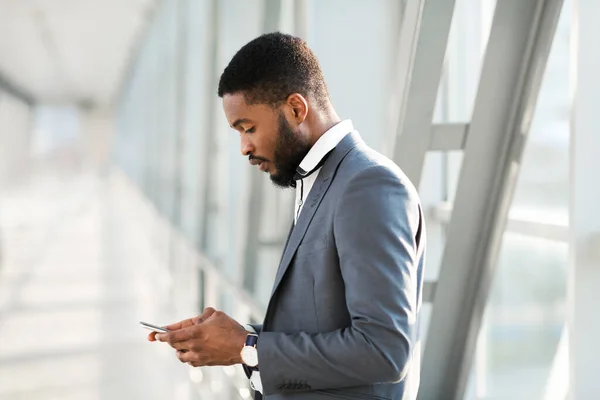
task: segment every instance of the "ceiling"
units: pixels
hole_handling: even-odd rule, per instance
[[[135,50],[136,46],[157,0],[0,0],[0,73],[5,80],[29,93],[39,102],[56,103],[79,103],[103,107],[110,106],[118,90],[123,75]]]

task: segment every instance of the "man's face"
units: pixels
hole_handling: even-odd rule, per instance
[[[303,135],[299,128],[293,126],[286,117],[287,106],[283,105],[278,108],[273,108],[267,105],[260,104],[254,105],[247,105],[243,94],[224,95],[223,103],[226,116],[230,125],[240,133],[242,155],[249,157],[249,162],[253,165],[257,165],[261,171],[270,173],[271,182],[280,187],[289,187],[298,166],[310,149],[309,139]]]

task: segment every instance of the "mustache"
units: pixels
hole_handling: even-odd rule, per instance
[[[265,162],[267,162],[270,161],[265,158],[258,156],[250,155],[249,157],[249,161],[255,160]]]

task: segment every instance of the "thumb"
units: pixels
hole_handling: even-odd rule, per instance
[[[202,314],[198,317],[197,318],[195,322],[196,324],[200,324],[202,323],[212,316],[216,311],[215,309],[211,307],[207,307]]]

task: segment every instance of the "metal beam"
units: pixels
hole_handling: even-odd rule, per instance
[[[429,151],[445,151],[463,150],[469,126],[468,124],[453,123],[455,124],[433,124],[431,132],[432,136]]]
[[[217,121],[217,110],[219,99],[215,98],[208,102],[206,138],[204,150],[203,180],[204,184],[202,188],[203,203],[201,231],[199,235],[200,250],[210,258],[215,256],[210,248],[211,238],[214,226],[212,215],[214,213],[215,193],[214,189],[216,186],[213,165],[215,165],[216,151],[218,148],[217,138],[212,133],[216,131]],[[218,0],[212,0],[211,4],[212,18],[210,19],[212,23],[209,31],[211,36],[210,44],[209,59],[212,60],[208,74],[210,81],[209,88],[216,88],[218,85],[219,67],[220,24],[222,3]]]
[[[138,70],[138,66],[141,62],[141,57],[145,43],[149,40],[151,31],[154,24],[152,22],[156,20],[156,12],[160,7],[156,4],[149,6],[145,11],[143,15],[143,20],[141,28],[136,33],[136,35],[128,49],[124,65],[124,69],[118,79],[118,83],[116,84],[113,96],[110,100],[110,105],[122,107],[125,96],[134,80],[134,75]]]
[[[546,239],[558,242],[568,243],[569,238],[569,228],[567,224],[548,223],[544,223],[520,219],[510,218],[507,224],[506,231],[513,233]]]
[[[310,33],[309,15],[309,11],[311,6],[311,0],[294,0],[294,34],[299,37],[308,42]]]
[[[262,239],[259,241],[259,245],[262,246],[269,247],[282,248],[285,243],[285,238],[283,238],[277,237],[279,238],[271,239]]]
[[[392,149],[392,158],[403,170],[416,186],[419,186],[425,154],[429,150],[431,141],[430,131],[448,40],[455,0],[414,0],[405,3],[398,46],[398,56],[396,67],[398,74],[395,80],[400,85],[391,101],[391,116],[392,136],[386,148]]]
[[[0,72],[0,93],[3,91],[21,100],[30,106],[32,106],[36,103],[33,95],[25,90],[25,89],[20,87],[9,80]]]
[[[247,211],[247,219],[244,249],[243,280],[243,287],[251,293],[255,293],[258,265],[258,256],[260,248],[260,236],[264,229],[263,207],[262,207],[264,195],[266,188],[266,181],[263,175],[259,170],[252,168],[249,172],[251,181],[248,187],[249,191],[248,195],[249,199]],[[281,0],[265,0],[263,11],[263,33],[267,33],[279,30],[281,18]]]
[[[489,40],[485,56],[469,134],[466,141],[464,158],[455,199],[455,205],[449,226],[435,298],[433,304],[427,344],[424,350],[422,380],[427,385],[422,385],[419,399],[429,400],[446,399],[462,399],[468,379],[484,310],[486,304],[520,161],[514,156],[521,154],[512,147],[522,147],[523,138],[528,132],[541,82],[563,0],[503,0],[497,2]]]
[[[256,274],[258,266],[258,255],[260,244],[260,234],[262,231],[262,214],[263,209],[262,204],[264,196],[265,184],[264,178],[259,170],[252,169],[249,173],[250,175],[249,194],[249,198],[247,210],[247,218],[244,253],[243,276],[243,287],[251,293],[255,293],[256,283]]]
[[[186,160],[185,145],[185,126],[187,118],[186,96],[185,85],[186,87],[188,49],[189,21],[187,17],[189,13],[189,6],[188,1],[182,0],[178,0],[176,13],[177,19],[177,37],[176,41],[177,45],[176,72],[175,105],[176,118],[174,127],[175,141],[173,163],[174,177],[173,182],[175,183],[173,205],[171,219],[176,227],[182,228],[182,207],[184,179],[183,172]]]
[[[434,299],[436,290],[437,288],[437,281],[425,281],[423,284],[423,302],[430,303],[432,303]]]
[[[505,231],[513,233],[566,243],[569,241],[569,226],[567,220],[563,223],[541,222],[523,219],[509,215]],[[449,203],[441,203],[432,210],[430,222],[438,222],[447,223],[450,221],[452,213],[452,205]]]
[[[264,0],[263,17],[263,32],[266,33],[277,31],[280,29],[281,11],[282,7],[281,2],[283,0]]]
[[[174,99],[174,111],[175,117],[173,127],[174,140],[173,151],[171,155],[172,169],[173,195],[171,207],[168,211],[171,223],[178,229],[183,230],[182,222],[183,178],[183,171],[185,167],[186,155],[184,149],[184,131],[186,116],[185,80],[187,67],[187,44],[189,29],[189,22],[187,18],[189,11],[189,3],[184,0],[176,0],[174,14],[176,22],[175,32],[176,54],[175,60]],[[182,259],[182,253],[177,246],[177,242],[171,234],[169,238],[169,260],[168,267],[175,271],[179,265],[185,265],[186,260]],[[203,300],[198,299],[196,306]],[[199,273],[198,280],[203,278]]]

